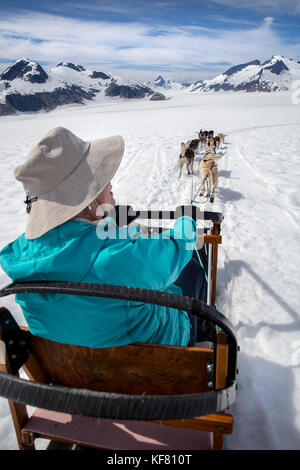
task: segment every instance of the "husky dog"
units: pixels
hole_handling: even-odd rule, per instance
[[[219,136],[215,136],[214,139],[214,143],[216,147],[217,148],[218,148],[220,144],[220,140],[221,140]]]
[[[203,146],[206,144],[207,138],[207,131],[202,131],[201,129],[198,133],[199,145],[200,143],[202,147]]]
[[[222,158],[222,155],[220,155],[216,154],[214,145],[213,147],[209,146],[205,149],[204,155],[204,159],[207,159],[209,157],[214,160],[216,160]]]
[[[179,157],[179,178],[181,177],[183,165],[186,164],[186,166],[188,174],[193,174],[193,166],[195,153],[193,152],[195,151],[190,148],[186,148],[186,144],[182,143],[181,144],[181,153]],[[191,167],[191,171],[190,173],[190,169]]]
[[[217,163],[214,161],[222,157],[219,155],[208,155],[199,163],[199,168],[201,183],[201,189],[200,196],[204,196],[204,184],[205,178],[208,178],[209,185],[208,190],[208,194],[210,197],[210,201],[213,203],[215,190],[217,186],[218,180],[218,170]]]
[[[200,143],[200,139],[194,139],[192,140],[191,140],[188,148],[189,148],[195,152],[196,152],[198,148]]]

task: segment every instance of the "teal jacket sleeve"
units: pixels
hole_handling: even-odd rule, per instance
[[[197,230],[195,221],[192,218],[184,216],[176,221],[173,228],[164,232],[147,237],[140,232],[135,236],[125,240],[107,241],[96,260],[93,266],[94,273],[98,278],[100,282],[106,282],[111,284],[122,285],[158,290],[163,290],[175,282],[179,276],[182,270],[191,259],[196,241],[197,237]]]

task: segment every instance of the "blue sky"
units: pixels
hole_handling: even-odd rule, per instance
[[[1,13],[0,22],[0,61],[5,64],[24,56],[49,66],[65,60],[140,80],[152,80],[159,74],[167,78],[186,80],[210,78],[220,73],[230,66],[256,59],[263,61],[272,56],[278,54],[300,60],[300,0],[151,0],[94,0],[40,1],[0,0]]]

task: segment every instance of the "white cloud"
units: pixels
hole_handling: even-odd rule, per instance
[[[275,33],[272,27],[273,17],[267,16],[259,26],[235,29],[216,29],[212,27],[199,27],[192,25],[180,26],[150,25],[139,22],[127,23],[123,22],[91,21],[55,15],[24,11],[18,14],[2,14],[0,21],[0,46],[4,58],[13,60],[24,56],[34,60],[55,63],[65,60],[83,64],[98,64],[108,71],[127,68],[163,70],[168,69],[174,73],[186,71],[187,80],[192,74],[194,78],[206,78],[225,68],[221,64],[218,69],[215,64],[222,62],[236,64],[257,58],[265,60],[273,54],[282,54],[291,57],[298,57],[297,45],[291,46],[285,45]],[[139,73],[136,69],[131,76],[138,78]]]
[[[255,10],[262,13],[271,12],[277,12],[282,11],[288,14],[300,14],[300,4],[299,0],[244,0],[212,0],[210,1],[216,4],[238,8],[245,8],[251,10]]]

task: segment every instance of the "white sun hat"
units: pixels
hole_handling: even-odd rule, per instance
[[[52,130],[31,150],[25,163],[15,168],[15,178],[22,183],[26,194],[27,222],[25,236],[28,240],[38,238],[53,228],[59,226],[77,215],[94,200],[110,181],[116,172],[123,156],[125,143],[123,137],[118,135],[89,141],[84,141],[65,128],[57,127]]]

